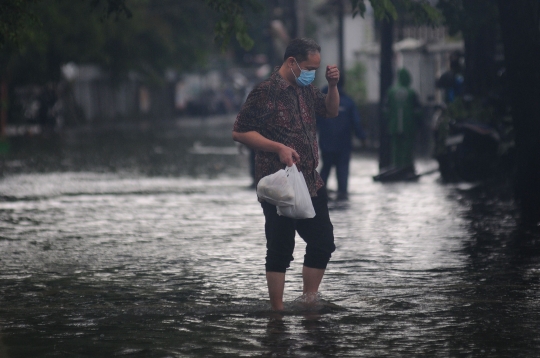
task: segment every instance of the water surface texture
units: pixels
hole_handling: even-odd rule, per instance
[[[321,288],[323,303],[312,311],[293,302],[301,293],[301,267],[305,245],[299,237],[286,285],[286,312],[280,319],[269,311],[264,272],[265,241],[263,216],[248,177],[247,154],[237,154],[230,138],[230,122],[184,125],[169,130],[72,134],[47,149],[42,142],[27,150],[29,144],[15,146],[7,165],[11,169],[0,182],[0,357],[403,357],[537,357],[540,350],[540,237],[516,229],[511,202],[486,196],[480,186],[440,184],[437,172],[420,178],[419,182],[384,184],[373,182],[371,176],[377,173],[376,157],[356,152],[351,162],[350,201],[330,203],[337,246]],[[418,172],[427,171],[435,165],[431,160],[418,160]],[[328,188],[336,188],[333,176]]]

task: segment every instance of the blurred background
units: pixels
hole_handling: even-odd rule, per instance
[[[127,1],[131,17],[122,12],[108,14],[90,1],[75,4],[69,1],[35,2],[27,10],[31,15],[16,45],[8,43],[2,47],[2,81],[6,93],[2,92],[6,106],[3,133],[9,137],[59,133],[68,128],[98,127],[182,120],[186,118],[235,114],[254,85],[267,77],[275,66],[281,64],[283,52],[289,40],[296,37],[313,37],[322,47],[322,63],[338,63],[347,80],[347,90],[361,109],[363,123],[368,135],[367,147],[378,147],[377,105],[380,98],[380,52],[381,26],[370,6],[363,16],[352,16],[353,9],[349,1],[273,1],[263,1],[263,8],[256,12],[247,7],[244,15],[249,25],[248,34],[254,40],[251,49],[246,50],[234,39],[223,52],[214,41],[214,28],[220,16],[202,1]],[[435,88],[435,81],[449,66],[449,54],[465,47],[461,35],[451,36],[447,26],[415,25],[406,15],[394,24],[394,68],[407,67],[413,76],[412,85],[426,108],[442,100],[442,90]],[[422,133],[422,150],[427,151],[430,139],[428,133]],[[316,85],[324,86],[324,74],[318,73]]]
[[[359,109],[365,140],[353,139],[354,150],[375,153],[381,171],[390,165],[390,141],[382,108],[389,88],[396,83],[396,72],[404,67],[409,73],[422,110],[414,143],[416,157],[435,158],[444,182],[475,181],[502,175],[512,189],[525,217],[534,227],[540,218],[540,189],[534,183],[540,180],[540,150],[537,139],[540,134],[537,71],[540,11],[536,2],[528,0],[525,9],[485,0],[473,4],[459,0],[392,1],[302,0],[192,0],[91,0],[74,3],[66,0],[10,2],[0,4],[0,19],[4,25],[0,30],[0,173],[31,171],[36,168],[75,169],[75,164],[91,169],[129,165],[135,171],[159,162],[156,158],[168,154],[167,144],[149,140],[149,136],[177,139],[193,153],[202,150],[232,153],[233,144],[225,131],[218,142],[198,137],[194,128],[214,120],[226,127],[231,124],[250,90],[281,64],[284,50],[291,38],[312,37],[322,46],[322,64],[337,63],[345,82],[345,89]],[[175,159],[159,171],[171,174],[177,172]],[[326,83],[320,69],[314,84],[322,88]],[[124,154],[118,152],[130,147],[144,150]]]
[[[536,357],[540,348],[538,321],[540,314],[540,76],[540,3],[536,0],[511,1],[417,0],[12,0],[0,2],[0,357],[151,357],[332,357],[429,356]],[[334,172],[328,180],[330,214],[335,227],[336,247],[322,286],[325,307],[312,315],[295,306],[295,298],[301,295],[302,240],[297,240],[296,259],[292,264],[286,291],[287,315],[278,323],[270,315],[264,273],[264,219],[252,185],[249,149],[232,142],[231,134],[235,117],[251,89],[279,66],[290,38],[313,37],[322,47],[322,64],[314,84],[324,87],[324,65],[336,63],[345,79],[345,89],[359,110],[365,140],[353,139],[348,200],[336,201]],[[417,176],[407,181],[398,175],[385,182],[373,180],[388,164],[390,148],[383,103],[401,68],[407,69],[422,108],[414,142]]]

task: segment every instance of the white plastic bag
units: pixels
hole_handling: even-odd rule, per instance
[[[292,166],[285,169],[288,175],[288,179],[294,190],[294,204],[291,206],[277,206],[277,213],[280,215],[296,219],[301,219],[312,218],[315,216],[315,212],[305,180],[304,175],[300,172],[298,170],[294,163]]]
[[[262,178],[257,185],[257,196],[267,202],[277,206],[292,206],[295,202],[295,193],[292,184],[287,177],[288,175],[284,168],[274,173]]]

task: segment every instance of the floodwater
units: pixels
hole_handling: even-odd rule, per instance
[[[284,316],[278,317],[269,311],[264,272],[265,245],[262,210],[249,183],[247,152],[239,153],[230,139],[231,118],[218,120],[190,121],[152,130],[147,127],[70,132],[53,139],[28,138],[15,140],[4,164],[4,176],[0,182],[0,357],[422,357],[537,357],[540,351],[540,236],[517,230],[512,202],[504,197],[493,199],[482,186],[440,184],[437,173],[422,176],[418,182],[385,184],[373,182],[371,176],[377,173],[377,158],[367,153],[354,153],[351,165],[349,202],[330,202],[337,247],[321,287],[322,301],[310,310],[294,301],[301,295],[301,266],[305,244],[298,238],[293,264],[287,275]],[[418,172],[430,171],[436,164],[428,159],[417,161]],[[332,176],[327,186],[334,190],[337,181]]]

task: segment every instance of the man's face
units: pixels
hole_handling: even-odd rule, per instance
[[[321,57],[319,52],[315,52],[317,53],[309,53],[308,56],[307,60],[300,62],[299,61],[297,66],[295,59],[291,57],[289,61],[292,69],[294,73],[297,77],[301,75],[300,74],[301,70],[316,70],[320,67]]]

